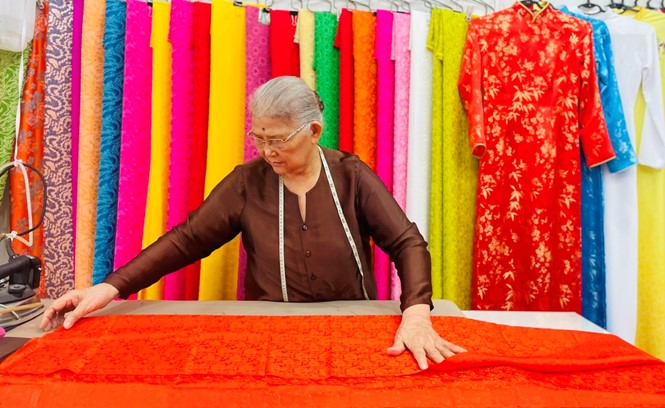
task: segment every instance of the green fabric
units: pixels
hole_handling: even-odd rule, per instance
[[[6,164],[12,159],[13,155],[14,142],[16,133],[16,118],[17,110],[20,98],[19,87],[19,73],[21,58],[23,56],[24,69],[23,84],[27,76],[27,70],[31,47],[31,42],[23,53],[0,50],[0,72],[1,76],[0,81],[0,166]],[[7,176],[5,174],[0,180],[0,202],[4,195]]]
[[[442,197],[443,193],[443,171],[442,167],[443,147],[442,133],[443,116],[443,68],[440,41],[441,37],[441,9],[432,9],[427,46],[429,50],[433,52],[432,115],[431,177],[430,204],[430,216],[429,249],[431,254],[433,299],[443,299],[443,243],[442,239],[443,211]]]
[[[316,90],[324,104],[323,116],[324,120],[324,130],[319,145],[336,150],[339,144],[339,51],[334,45],[337,29],[337,15],[327,12],[315,12],[315,44],[313,68],[316,72]]]
[[[467,136],[468,124],[463,105],[460,98],[457,86],[459,79],[468,26],[465,15],[447,10],[441,10],[441,20],[446,22],[441,27],[439,44],[440,48],[439,54],[443,56],[442,95],[443,104],[442,125],[442,187],[441,210],[443,214],[442,235],[442,263],[443,297],[454,302],[462,309],[470,309],[474,227],[475,219],[476,191],[478,172],[478,160],[472,156]]]

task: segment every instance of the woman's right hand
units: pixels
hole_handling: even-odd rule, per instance
[[[101,283],[85,289],[78,289],[70,291],[56,300],[45,310],[40,326],[41,330],[48,331],[63,325],[65,329],[71,328],[75,322],[86,315],[104,307],[120,294],[114,286],[107,283]],[[70,313],[65,317],[68,312]]]

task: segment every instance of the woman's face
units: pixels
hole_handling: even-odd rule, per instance
[[[317,120],[304,123],[298,123],[292,120],[280,118],[265,118],[253,116],[251,129],[248,136],[254,143],[260,155],[272,168],[277,175],[287,175],[304,171],[308,165],[321,134],[321,125]]]

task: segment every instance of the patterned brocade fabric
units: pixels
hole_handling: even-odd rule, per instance
[[[603,116],[593,56],[592,31],[590,24],[554,10],[548,3],[540,10],[532,10],[518,2],[511,8],[471,21],[468,33],[459,88],[469,121],[469,136],[473,154],[480,158],[479,169],[472,289],[472,307],[479,309],[581,311],[581,269],[580,148],[584,153],[588,164],[593,167],[613,159],[614,153]]]
[[[26,72],[25,84],[21,96],[21,115],[18,136],[14,147],[16,151],[15,158],[31,164],[43,172],[44,138],[46,51],[48,20],[48,3],[44,3],[44,8],[37,7],[36,14],[35,31]],[[14,168],[9,174],[10,194],[10,231],[22,232],[28,230],[30,217],[36,223],[44,203],[42,193],[42,181],[35,172],[28,170],[32,208],[32,213],[28,214],[28,209],[26,199],[26,188],[22,173],[19,168]],[[31,248],[16,240],[12,240],[12,247],[17,254],[28,254],[43,259],[44,230],[39,228],[33,232],[33,244]],[[40,292],[45,295],[46,280],[42,271]]]
[[[44,107],[44,144],[45,148],[43,160],[44,176],[48,184],[48,198],[46,204],[46,214],[43,228],[44,236],[44,272],[46,279],[46,296],[50,298],[59,297],[74,287],[74,270],[72,216],[72,162],[71,153],[73,149],[71,129],[72,74],[73,2],[66,0],[51,0],[49,4],[45,79],[47,92]]]
[[[7,403],[17,396],[35,402],[34,406],[82,406],[93,398],[99,406],[125,406],[131,394],[144,397],[132,400],[142,406],[161,405],[167,401],[172,407],[188,401],[187,406],[205,406],[218,398],[224,398],[225,406],[245,405],[250,402],[275,406],[359,406],[487,406],[579,406],[650,405],[665,404],[665,364],[612,335],[569,331],[510,327],[461,318],[433,317],[434,327],[448,339],[471,350],[421,373],[408,352],[396,358],[385,354],[400,320],[399,316],[147,316],[112,316],[84,319],[72,330],[62,329],[30,342],[0,365],[0,398]]]

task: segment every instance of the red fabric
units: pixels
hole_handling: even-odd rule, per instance
[[[27,69],[27,76],[23,90],[21,101],[21,113],[16,158],[35,167],[43,174],[45,103],[46,45],[47,41],[48,13],[48,2],[44,2],[43,8],[37,7],[33,42]],[[29,217],[32,217],[33,227],[39,220],[43,205],[42,181],[33,170],[26,168],[30,185],[32,209],[32,214],[28,214],[25,185],[22,171],[18,168],[12,168],[9,173],[10,195],[10,230],[22,233],[29,229]],[[28,254],[43,260],[44,232],[43,224],[33,232],[33,247],[28,247],[16,239],[12,243],[12,248],[18,254]],[[43,297],[46,293],[46,281],[43,268],[38,293]],[[23,237],[28,239],[28,234]]]
[[[581,223],[580,192],[581,146],[590,167],[601,164],[615,157],[602,111],[593,54],[592,29],[588,23],[557,11],[547,3],[541,11],[516,2],[512,7],[495,13],[491,17],[472,20],[469,27],[459,83],[460,96],[469,118],[469,137],[473,154],[480,158],[479,167],[472,287],[472,304],[475,309],[504,310],[544,310],[581,312]],[[551,27],[559,27],[547,35]]]
[[[353,37],[352,12],[347,9],[342,9],[338,24],[337,36],[334,45],[339,49],[340,61],[339,69],[340,71],[340,92],[339,115],[339,149],[346,152],[353,153],[353,134],[354,90],[353,86],[354,80]]]
[[[433,318],[434,327],[446,338],[471,350],[421,373],[408,353],[395,357],[387,356],[385,352],[399,323],[400,316],[286,316],[282,317],[242,316],[113,316],[83,319],[73,330],[60,329],[39,339],[32,340],[0,365],[0,400],[8,404],[30,401],[32,406],[83,407],[92,401],[101,406],[213,406],[222,398],[226,406],[248,405],[297,406],[665,406],[665,364],[612,335],[567,331],[510,327],[460,318]]]
[[[207,156],[208,123],[209,105],[210,61],[210,42],[211,4],[196,2],[194,6],[194,32],[193,36],[194,44],[194,115],[193,119],[194,133],[191,171],[192,183],[189,198],[189,205],[190,211],[194,210],[203,202],[204,196],[205,177]],[[186,299],[198,299],[199,288],[200,260],[186,268]]]
[[[274,78],[280,76],[300,76],[300,57],[299,44],[294,42],[297,18],[297,12],[293,12],[286,10],[270,10],[270,45],[271,71],[271,77]]]

